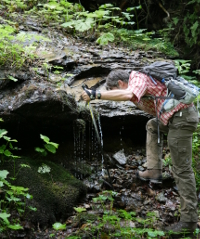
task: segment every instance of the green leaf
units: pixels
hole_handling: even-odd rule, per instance
[[[104,33],[100,36],[102,37],[99,37],[96,41],[98,44],[103,45],[107,45],[109,41],[111,42],[115,41],[113,40],[115,39],[113,34],[109,32],[108,33]]]
[[[179,21],[179,18],[175,17],[177,18],[172,18],[173,21],[176,26]]]
[[[107,9],[114,6],[113,4],[107,3],[108,4],[104,4],[99,7],[99,9]]]
[[[186,4],[189,5],[197,2],[195,1],[197,0],[191,0],[193,1],[190,1]]]
[[[9,150],[5,150],[4,153],[4,155],[8,157],[12,155],[12,154]]]
[[[10,142],[19,142],[15,139],[10,140],[12,139],[11,138],[6,136],[3,136],[4,139]]]
[[[41,134],[40,136],[42,140],[43,138],[43,141],[47,143],[47,145],[51,145],[55,148],[57,149],[59,145],[59,144],[52,142],[50,142],[50,139],[48,137]],[[50,151],[49,148],[48,150]],[[46,146],[45,145],[45,147],[46,147]],[[41,150],[41,149],[40,148],[40,150]]]
[[[131,18],[131,17],[135,16],[133,15],[128,14],[130,13],[125,12],[121,12],[123,16],[124,14],[125,18],[127,18],[130,22]]]
[[[8,79],[13,80],[11,81],[17,82],[19,80],[11,76],[8,76]]]
[[[3,136],[3,138],[7,141],[9,141],[11,138],[7,136]]]
[[[8,217],[10,217],[10,214],[4,213],[0,213],[0,218],[3,219],[6,224],[9,224]]]
[[[29,165],[25,164],[21,164],[19,165],[23,168],[31,168]]]
[[[40,138],[47,143],[51,140],[48,138],[48,137],[41,134],[40,133]]]
[[[56,153],[56,149],[54,145],[49,144],[45,144],[44,146],[48,151],[52,153]]]
[[[3,154],[5,149],[6,149],[6,145],[1,145],[0,148],[0,154]]]
[[[37,208],[29,206],[28,207],[29,209],[33,211],[37,211]]]
[[[6,134],[9,132],[4,129],[0,129],[0,138],[1,138]]]
[[[141,5],[134,7],[130,7],[125,10],[127,11],[135,11],[137,9],[142,9],[142,6]]]
[[[43,5],[45,6],[43,7],[46,7],[52,10],[57,9],[59,6],[59,4],[55,2],[51,2]]]
[[[15,225],[10,225],[7,227],[13,230],[17,230],[22,229],[24,228],[22,226],[18,224],[13,224]]]
[[[70,77],[74,76],[74,74],[67,73],[66,76]]]
[[[57,149],[59,145],[59,144],[53,142],[49,142],[48,145],[51,145]]]
[[[191,29],[192,37],[196,39],[197,37],[197,34],[196,29],[197,31],[199,24],[197,20],[192,26]],[[196,41],[195,39],[195,44],[196,42]]]
[[[45,151],[46,153],[45,149],[37,147],[36,146],[35,151],[36,151],[43,154]]]
[[[142,40],[146,41],[150,41],[152,39],[148,38],[143,38]]]
[[[108,10],[97,10],[94,12],[97,16],[96,17],[101,19],[102,18],[106,15],[109,15],[110,11]]]
[[[58,223],[55,223],[52,225],[55,230],[65,230],[66,228],[66,224],[62,224],[57,222]]]
[[[157,237],[159,235],[160,236],[164,236],[165,235],[163,231],[158,231],[154,230],[156,231],[147,231],[148,235],[151,237]]]
[[[46,150],[42,148],[36,147],[35,150],[36,152],[41,153],[42,156],[46,156],[47,155],[47,151]]]
[[[7,178],[7,175],[10,173],[6,170],[0,170],[0,178],[3,179]]]
[[[23,193],[29,190],[28,188],[23,188],[25,187],[11,185],[11,189],[16,193],[19,195],[21,194],[25,194]]]
[[[71,29],[74,25],[76,21],[72,21],[74,20],[67,22],[66,22],[60,25],[63,27],[68,28],[66,27],[71,27]]]
[[[74,209],[74,210],[79,213],[84,212],[82,211],[86,211],[86,209],[81,207],[76,208],[75,206]]]
[[[24,195],[26,198],[31,200],[32,198],[33,200],[33,196],[28,193]]]
[[[75,25],[75,29],[78,31],[83,32],[88,30],[92,28],[92,24],[94,23],[94,19],[92,18],[87,18],[85,21],[81,20],[77,20],[76,24]]]

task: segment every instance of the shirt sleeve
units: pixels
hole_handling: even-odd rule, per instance
[[[137,72],[133,71],[133,73],[132,71],[129,78],[128,89],[129,90],[134,94],[137,99],[138,103],[143,95],[144,96],[147,90],[146,76],[144,74]]]

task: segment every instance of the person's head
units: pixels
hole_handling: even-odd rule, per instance
[[[122,89],[127,87],[128,86],[129,76],[129,72],[127,70],[123,70],[117,69],[116,70],[112,70],[109,74],[106,79],[106,88],[107,90],[118,89]]]

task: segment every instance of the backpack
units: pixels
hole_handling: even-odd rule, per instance
[[[156,112],[158,136],[158,144],[160,144],[159,118],[162,113],[167,112],[176,107],[180,102],[186,104],[190,104],[196,99],[199,94],[200,90],[198,87],[179,76],[178,75],[178,71],[176,67],[171,63],[163,61],[157,61],[147,66],[143,67],[139,72],[143,73],[149,76],[154,84],[157,85],[156,79],[166,85],[168,92],[166,97],[153,97],[156,103],[156,109],[157,107],[157,100],[160,98],[165,99],[165,100],[161,108],[160,113]],[[198,107],[199,104],[197,100],[197,102],[197,109],[199,106]]]
[[[169,111],[178,105],[180,102],[186,104],[190,104],[196,99],[200,92],[200,88],[199,88],[178,75],[178,71],[177,69],[172,63],[163,61],[157,61],[147,66],[144,67],[139,71],[149,76],[155,85],[157,85],[156,79],[166,85],[168,92],[166,97],[159,97],[161,98],[165,98],[160,114],[164,112],[168,112]]]

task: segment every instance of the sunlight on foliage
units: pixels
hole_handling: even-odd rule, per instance
[[[66,230],[66,224],[62,224],[57,222],[58,223],[54,223],[53,225],[53,229],[58,230]]]
[[[48,165],[44,164],[41,164],[43,165],[38,168],[38,173],[44,174],[45,173],[50,173],[51,169]]]
[[[36,146],[35,151],[41,154],[42,156],[46,156],[47,155],[47,151],[48,152],[55,154],[57,149],[58,149],[59,144],[52,142],[50,142],[50,140],[47,136],[40,134],[40,138],[45,142],[44,147],[44,148],[37,147]]]
[[[14,27],[7,25],[0,25],[0,52],[1,50],[0,59],[0,65],[6,66],[10,66],[10,68],[19,68],[26,64],[35,58],[36,56],[34,53],[36,47],[35,43],[42,40],[43,41],[49,41],[48,39],[41,36],[31,35],[33,34],[28,34],[24,32],[17,33],[17,29]],[[7,77],[12,81],[16,81],[18,80],[11,76]]]

